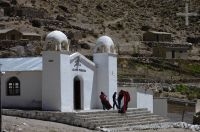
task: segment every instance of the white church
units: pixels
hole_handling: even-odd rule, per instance
[[[115,52],[114,44],[111,38],[107,36],[103,36],[97,39],[93,54],[93,62],[78,52],[70,54],[67,36],[65,34],[59,31],[53,31],[46,36],[46,44],[52,44],[56,47],[54,51],[42,51],[42,57],[4,58],[0,59],[1,71],[1,83],[2,107],[7,108],[39,109],[65,112],[77,110],[82,110],[101,109],[102,107],[99,97],[101,90],[105,93],[110,102],[112,102],[112,96],[115,91],[117,91],[117,55]],[[66,48],[61,48],[63,44]]]

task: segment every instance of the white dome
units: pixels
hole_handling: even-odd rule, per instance
[[[94,49],[94,53],[100,52],[101,53],[107,52],[108,53],[115,53],[115,49],[114,44],[111,38],[107,36],[101,36],[101,37],[97,39],[95,48]]]
[[[102,36],[98,38],[96,42],[96,46],[101,45],[105,45],[107,48],[109,45],[109,48],[112,44],[114,47],[114,44],[111,38],[107,36]]]
[[[55,31],[50,32],[46,37],[46,42],[44,46],[45,47],[47,47],[47,44],[50,44],[54,46],[56,51],[59,50],[60,52],[63,46],[65,50],[69,51],[69,45],[67,36],[62,32],[60,31],[55,30]]]
[[[60,43],[64,42],[67,43],[68,43],[68,38],[67,37],[63,32],[55,30],[55,31],[50,32],[47,36],[46,39],[46,41],[54,41]]]

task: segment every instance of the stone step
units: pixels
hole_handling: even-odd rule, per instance
[[[117,120],[117,121],[121,120],[122,121],[135,121],[141,119],[148,118],[159,117],[161,116],[150,114],[144,115],[140,114],[142,115],[135,115],[123,117],[114,117],[105,119],[103,118],[99,119],[85,120],[86,122],[93,123],[109,123]]]
[[[96,125],[90,128],[95,128],[99,127],[104,128],[112,128],[121,127],[125,127],[139,125],[149,124],[160,123],[170,121],[167,119],[159,119],[155,118],[157,119],[141,119],[135,122],[124,123],[114,124],[116,123],[110,124],[108,124],[100,126]]]
[[[92,117],[88,118],[90,117],[86,118],[81,118],[82,119],[85,121],[103,121],[108,120],[112,119],[110,120],[116,119],[114,120],[124,119],[122,120],[130,119],[136,117],[140,117],[154,115],[151,113],[139,113],[139,114],[125,115],[119,115],[111,116],[113,115],[109,116],[111,115],[106,116]],[[80,119],[80,118],[76,118],[79,119]]]
[[[95,124],[96,126],[109,125],[121,124],[125,124],[134,122],[138,122],[142,120],[144,121],[149,120],[156,120],[154,121],[165,119],[162,117],[157,117],[151,116],[147,116],[147,117],[131,119],[121,120],[113,120],[109,122],[105,121],[106,122],[98,122],[100,123],[97,122],[92,124]]]
[[[77,113],[76,116],[76,117],[85,118],[94,117],[109,116],[116,116],[117,115],[118,116],[123,115],[121,116],[128,115],[136,114],[143,113],[150,113],[150,111],[140,110],[142,111],[129,111],[125,113],[118,113],[118,111],[117,111],[113,113],[109,112],[110,113],[106,112],[99,113],[93,114],[95,113],[89,114],[81,114]]]
[[[125,113],[118,113],[118,111],[116,110],[110,110],[108,111],[100,110],[89,112],[79,112],[75,114],[74,118],[74,122],[76,125],[91,129],[104,128],[118,128],[116,127],[122,128],[131,126],[147,124],[160,123],[169,121],[167,118],[156,115],[155,115],[149,111],[145,108],[142,108],[138,109],[127,109],[129,110]]]
[[[97,111],[93,110],[95,111],[88,111],[90,112],[85,111],[81,111],[75,114],[82,115],[89,115],[87,114],[92,115],[107,113],[118,113],[118,110],[95,110]],[[135,112],[140,111],[148,111],[148,109],[146,108],[128,108],[126,112],[127,113]]]
[[[90,119],[105,118],[120,117],[126,117],[132,115],[148,114],[153,114],[148,111],[141,111],[139,112],[127,113],[121,114],[123,113],[105,113],[94,115],[95,114],[89,115],[76,115],[76,118],[79,119]]]
[[[115,127],[107,128],[106,127],[107,131],[112,132],[125,132],[126,130],[126,132],[130,131],[133,132],[134,130],[138,131],[149,130],[150,129],[151,130],[154,128],[151,128],[151,125],[156,124],[156,126],[159,125],[159,126],[164,123],[170,123],[168,121],[164,121],[164,122],[155,123],[141,124],[136,125],[132,126],[122,127]],[[148,128],[146,125],[150,124]],[[133,129],[135,128],[142,128],[140,129]],[[145,127],[142,127],[143,126]]]

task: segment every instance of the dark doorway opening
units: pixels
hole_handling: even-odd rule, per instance
[[[176,51],[172,50],[172,58],[175,58],[175,52]]]
[[[79,78],[77,77],[75,77],[74,80],[74,109],[76,110],[80,110],[81,108],[81,83]]]
[[[15,35],[11,35],[11,40],[15,40]]]

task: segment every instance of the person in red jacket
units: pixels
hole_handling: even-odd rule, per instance
[[[101,91],[100,97],[99,95],[103,108],[104,111],[105,109],[106,96],[103,92],[102,93]]]
[[[128,103],[130,100],[130,96],[128,92],[123,90],[120,90],[119,95],[122,96],[121,98],[124,98],[124,104],[121,109],[120,108],[118,112],[121,113],[125,113],[126,112],[128,107]],[[121,99],[121,100],[122,100],[123,99]],[[120,102],[121,104],[121,101]]]
[[[103,110],[107,109],[108,110],[112,108],[112,107],[107,99],[106,100],[107,96],[102,92],[101,91],[100,97],[99,95],[103,108]]]

